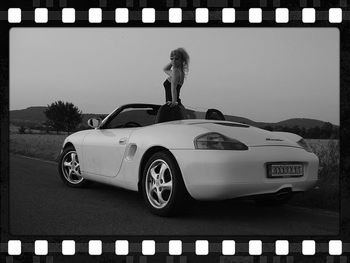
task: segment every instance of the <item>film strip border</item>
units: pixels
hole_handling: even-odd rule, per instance
[[[347,0],[331,0],[327,1],[323,0],[162,0],[157,2],[157,6],[162,6],[166,8],[174,7],[187,8],[208,7],[212,8],[237,7],[256,5],[260,7],[279,7],[285,5],[292,6],[305,7],[309,6],[313,7],[336,6],[344,8],[348,5]],[[140,8],[149,7],[155,4],[153,0],[122,0],[118,1],[110,0],[87,0],[82,3],[78,3],[73,0],[34,0],[24,3],[22,1],[18,1],[18,5],[36,7],[46,7],[50,8],[57,7],[66,7],[69,5],[89,6],[93,5],[105,8],[114,6],[130,8]],[[16,0],[13,0],[12,3],[16,4]]]
[[[125,8],[117,8],[113,11],[104,10],[101,8],[90,8],[85,11],[78,11],[73,8],[64,8],[59,11],[40,7],[30,11],[25,11],[18,8],[9,8],[8,11],[0,11],[0,20],[6,20],[12,24],[19,24],[23,21],[33,21],[38,24],[44,24],[50,21],[61,21],[66,24],[75,23],[79,21],[87,21],[92,24],[102,23],[104,21],[115,21],[116,24],[126,24],[132,21],[141,21],[145,24],[151,24],[157,21],[167,21],[171,24],[180,24],[185,21],[193,21],[199,24],[205,24],[211,21],[220,22],[223,24],[233,24],[237,21],[247,21],[253,24],[258,24],[264,21],[273,21],[277,24],[286,24],[293,21],[301,21],[305,24],[312,24],[318,21],[329,21],[330,24],[339,24],[346,20],[350,20],[350,12],[339,7],[333,8],[329,8],[329,10],[318,10],[314,8],[305,7],[300,10],[292,10],[282,7],[276,8],[273,10],[264,10],[261,8],[251,8],[248,10],[242,10],[231,7],[213,11],[207,8],[196,8],[193,10],[183,10],[180,8],[171,8],[166,11],[157,10],[154,8],[144,8],[136,11]]]
[[[1,252],[6,253],[10,256],[16,256],[25,253],[32,253],[38,256],[43,256],[55,253],[66,255],[74,255],[78,253],[85,253],[89,255],[101,255],[104,253],[111,253],[124,256],[135,253],[141,253],[145,256],[150,256],[161,253],[166,253],[171,256],[178,256],[187,253],[192,253],[204,256],[211,253],[220,254],[224,256],[240,255],[245,254],[251,256],[260,256],[267,253],[270,253],[276,256],[286,256],[296,254],[300,254],[306,256],[312,256],[320,253],[332,256],[340,256],[350,252],[350,243],[344,243],[340,240],[331,240],[327,243],[317,243],[313,240],[304,240],[300,243],[291,243],[287,240],[277,240],[273,243],[264,243],[260,240],[251,240],[247,243],[237,243],[233,240],[224,240],[219,243],[211,243],[207,240],[198,240],[193,243],[182,242],[181,240],[171,240],[166,243],[157,243],[153,240],[144,240],[140,243],[134,243],[127,240],[117,240],[113,243],[104,243],[100,240],[91,240],[86,243],[77,243],[73,240],[64,240],[60,243],[50,243],[46,240],[37,240],[33,243],[23,243],[19,240],[11,240],[6,243],[1,243]]]
[[[65,24],[73,24],[79,21],[87,21],[92,24],[97,24],[106,21],[113,21],[117,24],[126,24],[132,21],[141,21],[148,24],[156,23],[158,21],[167,21],[172,24],[180,24],[185,21],[193,21],[197,23],[204,24],[214,21],[226,24],[233,24],[238,21],[247,21],[253,24],[258,24],[264,21],[273,21],[277,24],[287,24],[293,21],[301,21],[306,24],[311,24],[321,21],[327,21],[331,24],[338,24],[350,19],[350,11],[347,11],[347,0],[340,0],[338,7],[325,10],[321,9],[321,0],[315,0],[311,1],[299,0],[300,10],[283,7],[279,0],[273,0],[271,10],[264,10],[268,5],[268,0],[260,0],[259,7],[241,10],[241,1],[237,0],[230,1],[226,0],[194,0],[191,4],[185,0],[166,0],[167,11],[149,8],[147,0],[125,0],[125,7],[117,8],[113,11],[104,10],[112,0],[99,0],[97,6],[84,11],[69,7],[67,0],[54,1],[59,4],[60,10],[50,10],[55,6],[53,0],[33,0],[33,10],[17,8],[10,8],[6,11],[0,11],[0,20],[4,20],[10,23],[19,25],[23,21],[33,21],[39,24],[44,24],[50,21],[61,21]],[[182,242],[181,240],[170,240],[169,242],[157,243],[153,240],[145,240],[140,243],[118,240],[113,243],[104,243],[100,240],[91,240],[87,243],[67,240],[57,243],[50,243],[45,240],[38,240],[33,243],[22,242],[18,240],[11,240],[7,243],[1,243],[1,253],[7,253],[6,262],[14,262],[15,257],[24,253],[33,254],[33,262],[43,262],[43,257],[49,262],[54,262],[53,257],[58,254],[67,255],[85,254],[98,256],[107,253],[126,257],[126,263],[139,262],[147,262],[147,256],[161,254],[166,255],[166,262],[172,263],[177,262],[187,263],[187,256],[181,256],[190,253],[200,256],[204,256],[214,253],[220,255],[220,262],[259,262],[263,263],[272,262],[276,263],[283,262],[293,263],[295,254],[307,256],[322,254],[325,258],[327,263],[339,262],[343,263],[350,262],[345,254],[350,252],[350,243],[344,243],[339,240],[332,240],[327,243],[317,243],[313,240],[305,240],[301,243],[293,243],[286,240],[278,240],[274,243],[264,243],[259,240],[252,240],[248,243],[237,243],[233,240],[224,240],[218,243],[210,243],[206,240],[198,240],[193,243]],[[143,256],[133,256],[134,253],[141,253]],[[202,8],[204,2],[208,8]],[[139,6],[142,10],[133,10]],[[268,252],[272,256],[264,256]],[[309,3],[313,3],[311,9]],[[175,260],[174,256],[180,257]]]

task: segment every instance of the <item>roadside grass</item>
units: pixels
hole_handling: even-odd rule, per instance
[[[25,127],[21,127],[10,124],[9,128],[10,134],[46,134],[63,135],[68,135],[68,133],[66,132],[58,131],[60,132],[52,131],[38,130]],[[20,132],[21,128],[23,132],[22,133]]]
[[[339,151],[339,140],[321,140],[309,139],[307,141],[320,160],[319,177],[319,181],[315,189],[310,190],[304,193],[297,194],[290,199],[290,204],[309,207],[314,207],[334,210],[338,210],[339,206],[339,160],[340,156]],[[47,160],[56,161],[61,149],[63,142],[67,135],[59,134],[42,134],[34,132],[31,134],[19,134],[17,130],[10,130],[10,152],[13,153]]]
[[[57,158],[60,152],[63,142],[67,135],[43,134],[20,134],[10,133],[10,142],[9,147],[10,153],[19,154],[27,156],[53,161],[57,161]]]
[[[339,161],[340,157],[339,140],[323,140],[309,139],[308,142],[313,151],[319,157],[319,172],[318,176],[319,180],[315,188],[303,193],[297,194],[293,196],[289,203],[304,206],[321,208],[339,211],[339,182],[340,178],[339,173]]]

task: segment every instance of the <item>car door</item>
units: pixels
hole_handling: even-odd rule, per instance
[[[93,175],[112,177],[117,176],[123,163],[125,152],[132,132],[145,126],[154,124],[158,108],[159,107],[151,107],[144,104],[128,104],[119,108],[106,118],[100,126],[86,135],[83,142],[82,151],[82,162],[81,169],[83,173]]]
[[[83,146],[83,165],[82,163],[83,172],[88,174],[95,175],[111,177],[117,176],[121,167],[127,143],[130,135],[135,128],[118,128],[116,129],[95,129],[85,136]]]
[[[125,108],[121,107],[114,113],[107,118],[106,122],[101,125],[101,126],[85,136],[83,144],[83,157],[82,172],[87,174],[111,177],[117,176],[121,167],[130,135],[135,129],[139,129],[141,126],[135,119],[134,115],[135,111],[133,108]]]

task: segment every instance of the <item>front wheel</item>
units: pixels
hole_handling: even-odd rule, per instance
[[[183,208],[184,202],[187,197],[187,192],[184,185],[179,167],[173,157],[165,151],[161,151],[154,154],[148,161],[143,172],[142,183],[142,195],[146,205],[154,214],[162,216],[170,216],[175,214]]]
[[[58,168],[60,177],[65,184],[71,187],[76,187],[76,188],[85,186],[87,182],[81,175],[80,169],[80,165],[77,153],[74,147],[70,146],[64,149],[59,158]]]

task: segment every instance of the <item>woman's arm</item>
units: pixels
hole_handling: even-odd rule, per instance
[[[164,72],[169,76],[171,76],[172,73],[171,70],[172,65],[170,61],[163,69]]]

